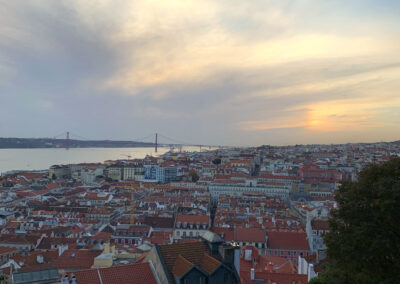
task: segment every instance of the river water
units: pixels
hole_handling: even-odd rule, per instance
[[[129,155],[131,159],[136,158],[143,158],[147,155],[152,155],[154,156],[161,155],[170,150],[168,147],[159,147],[157,153],[154,152],[154,148],[77,148],[65,149],[59,148],[37,149],[0,149],[0,173],[15,170],[42,170],[47,169],[52,165],[59,164],[82,163],[88,163],[103,162],[107,160],[128,159]],[[199,151],[199,148],[195,147],[183,147],[182,151]]]

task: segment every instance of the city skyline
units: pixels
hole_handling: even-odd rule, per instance
[[[277,145],[394,141],[400,139],[400,98],[399,93],[400,79],[400,3],[396,1],[278,1],[217,1],[108,1],[0,1],[0,137],[48,137],[69,130],[91,139],[125,140],[160,132],[181,141],[200,144],[245,146],[266,144]]]

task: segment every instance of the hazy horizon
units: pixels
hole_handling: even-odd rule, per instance
[[[383,141],[385,140],[375,141],[363,141],[355,142],[333,143],[308,143],[286,144],[270,144],[248,145],[230,145],[222,144],[218,145],[216,144],[210,145],[212,144],[191,143],[187,141],[186,145],[195,147],[198,146],[202,146],[206,147],[210,146],[233,147],[243,148],[248,147],[259,147],[263,146],[282,147],[289,147],[299,145],[307,146],[316,145],[323,145],[327,146],[332,145],[360,144],[388,143],[393,143],[400,142],[400,138],[396,140],[391,140]],[[71,140],[84,141],[128,141],[133,142],[154,143],[154,140],[147,139],[146,141],[131,140],[109,139],[78,139],[71,138]],[[1,138],[33,139],[54,139],[65,140],[65,138],[43,137],[0,137]],[[158,145],[165,145],[180,144],[185,145],[185,143],[180,143],[164,142],[160,141]],[[2,148],[5,149],[44,149],[42,148]],[[79,147],[78,148],[99,148],[106,149],[110,147]],[[137,148],[150,148],[154,146],[137,146]],[[121,148],[119,149],[128,148],[133,148],[131,147],[111,147],[112,148]],[[203,148],[203,150],[207,150],[207,148]],[[56,147],[52,149],[57,149]]]
[[[197,1],[112,1],[108,0],[90,1],[43,1],[0,0],[0,137],[38,138],[55,136],[63,132],[70,131],[92,140],[130,140],[158,132],[177,140],[197,144],[238,146],[363,143],[400,140],[400,2],[392,0],[306,1],[241,1],[237,0]]]

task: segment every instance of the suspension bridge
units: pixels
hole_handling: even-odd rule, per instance
[[[159,147],[169,147],[172,149],[176,148],[181,150],[183,146],[190,147],[198,147],[200,151],[205,148],[211,149],[212,148],[226,148],[219,145],[209,145],[193,143],[183,141],[172,138],[159,133],[153,133],[146,136],[122,141],[120,140],[107,140],[89,139],[87,138],[69,131],[58,134],[52,138],[65,140],[65,148],[68,149],[72,147],[72,141],[84,141],[99,142],[103,141],[114,142],[120,142],[143,143],[147,144],[146,146],[151,145],[157,153]]]

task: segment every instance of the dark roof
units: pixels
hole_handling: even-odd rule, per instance
[[[57,269],[46,269],[44,270],[39,270],[35,271],[25,272],[14,273],[12,277],[13,277],[13,283],[19,284],[22,283],[35,283],[43,281],[52,281],[50,280],[56,281],[60,279]]]
[[[26,235],[19,235],[7,234],[4,234],[0,235],[0,245],[1,243],[8,244],[36,244],[40,236]]]
[[[145,216],[144,220],[144,224],[148,225],[154,228],[173,228],[174,224],[174,219],[171,217],[165,217],[149,216]]]
[[[199,267],[203,272],[211,274],[221,263],[221,262],[209,255],[209,251],[207,245],[202,242],[190,242],[186,243],[182,243],[165,245],[159,245],[158,247],[162,258],[168,271],[169,277],[174,284],[174,274],[180,277],[184,275],[189,270],[194,266]]]
[[[43,238],[37,249],[43,250],[47,249],[51,249],[51,245],[61,245],[69,244],[71,249],[72,248],[73,248],[75,244],[76,247],[77,239],[77,238],[56,237],[53,238],[47,237],[45,238]]]

